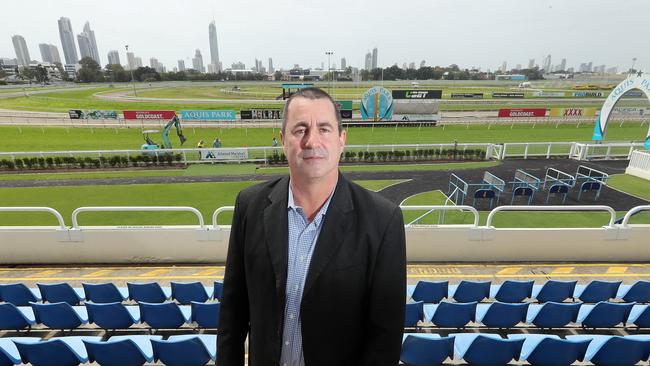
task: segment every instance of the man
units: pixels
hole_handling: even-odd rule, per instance
[[[403,218],[399,207],[375,193],[370,192],[347,180],[338,171],[339,157],[345,146],[346,133],[342,128],[340,114],[330,96],[319,88],[305,88],[293,95],[285,105],[281,136],[282,147],[289,163],[289,176],[260,184],[242,191],[237,198],[231,231],[224,282],[217,346],[217,366],[241,366],[244,362],[244,340],[249,336],[249,365],[313,366],[372,365],[398,365],[404,319],[406,272]]]

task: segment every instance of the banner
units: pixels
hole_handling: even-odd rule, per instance
[[[69,110],[69,115],[71,119],[117,119],[118,115],[116,111],[112,110]]]
[[[334,101],[337,103],[340,113],[342,119],[352,119],[353,112],[352,111],[352,101]]]
[[[485,96],[484,95],[483,93],[452,93],[451,96],[452,99],[481,99]]]
[[[634,107],[616,107],[612,110],[612,114],[617,115],[639,116],[647,115],[650,114],[648,110],[644,108]]]
[[[189,111],[181,111],[181,118],[184,120],[191,120],[214,121],[236,121],[236,112],[233,110],[191,110]]]
[[[393,114],[392,121],[413,122],[435,122],[439,121],[439,114]]]
[[[155,120],[167,120],[171,119],[176,115],[176,111],[164,110],[152,110],[148,111],[123,111],[124,119],[128,119],[131,120],[136,119],[136,120],[140,119]]]
[[[602,92],[574,92],[573,95],[575,97],[584,97],[599,98],[604,96],[604,93]]]
[[[360,110],[362,118],[365,120],[370,119],[374,121],[388,121],[392,119],[393,109],[393,98],[390,91],[382,87],[372,87],[362,94]]]
[[[524,98],[524,93],[522,92],[496,92],[492,93],[492,98]]]
[[[597,112],[597,108],[552,108],[550,111],[550,116],[553,117],[592,117],[596,116]]]
[[[623,98],[640,98],[644,97],[644,93],[638,90],[631,90],[620,96]]]
[[[83,112],[82,110],[69,110],[69,115],[70,119],[81,119]]]
[[[552,98],[561,97],[565,97],[567,93],[563,92],[550,92],[536,91],[538,92],[533,92],[532,95],[534,97],[545,97]]]
[[[545,117],[547,110],[542,108],[529,108],[525,109],[500,109],[497,117],[518,117],[516,118],[522,117],[526,118],[527,117]]]
[[[215,149],[201,149],[200,152],[201,160],[248,160],[248,149],[243,148],[235,149],[226,149],[219,148]]]
[[[392,90],[392,99],[414,99],[418,100],[425,99],[442,99],[442,90]]]
[[[240,110],[240,116],[242,120],[257,119],[282,119],[282,115],[283,109],[253,109],[249,110]]]

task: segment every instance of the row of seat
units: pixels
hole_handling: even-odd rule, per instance
[[[52,303],[65,302],[71,305],[78,305],[82,302],[89,301],[95,303],[104,303],[123,302],[128,300],[151,303],[160,303],[170,300],[174,300],[186,306],[192,302],[204,302],[214,299],[220,301],[223,283],[215,281],[212,286],[206,286],[199,282],[191,282],[187,283],[171,282],[171,287],[165,287],[156,282],[142,283],[127,283],[127,287],[118,287],[112,283],[83,283],[81,288],[73,287],[67,283],[37,284],[37,288],[29,288],[22,283],[6,284],[0,284],[0,300],[18,306],[25,306],[33,302],[47,302]]]
[[[504,366],[515,360],[527,362],[534,366],[567,366],[579,362],[589,362],[595,365],[634,365],[641,361],[647,361],[650,355],[650,335],[615,336],[605,335],[571,335],[563,339],[556,335],[534,334],[508,334],[505,339],[496,334],[476,333],[453,333],[444,338],[437,334],[413,333],[404,335],[401,356],[401,361],[408,366],[430,366],[439,365],[449,359],[463,361],[471,365],[482,366]]]
[[[485,300],[492,299],[497,301],[514,303],[523,302],[527,299],[534,299],[538,302],[562,302],[568,299],[577,299],[582,302],[593,303],[615,299],[627,302],[634,302],[643,303],[650,302],[650,281],[640,281],[627,285],[619,281],[604,281],[596,280],[584,285],[578,285],[576,281],[565,281],[549,280],[542,284],[537,285],[532,281],[519,281],[507,280],[500,284],[493,284],[489,281],[463,281],[456,285],[451,285],[446,281],[437,282],[427,281],[420,281],[415,285],[407,285],[407,297],[417,301],[423,301],[427,303],[437,303],[445,299],[452,299],[458,302],[481,302]]]
[[[208,302],[204,303],[194,302],[189,305],[179,305],[175,302],[155,303],[147,303],[141,302],[136,305],[125,305],[118,302],[114,303],[96,304],[88,302],[81,306],[73,306],[64,302],[57,303],[31,303],[29,307],[17,307],[10,303],[0,304],[0,330],[18,330],[29,329],[37,323],[52,329],[74,329],[86,324],[91,323],[103,329],[126,329],[134,325],[142,323],[153,329],[177,329],[186,324],[194,324],[201,328],[218,328],[220,302]]]
[[[146,363],[159,362],[165,365],[174,366],[200,366],[216,359],[216,335],[203,334],[199,335],[173,335],[164,340],[162,336],[156,335],[140,335],[114,336],[102,342],[101,337],[89,336],[79,336],[59,337],[43,340],[39,338],[29,337],[0,338],[0,366],[7,366],[28,363],[36,366],[43,365],[77,365],[92,362],[108,366],[142,365]]]
[[[464,328],[471,322],[491,328],[512,328],[520,324],[531,327],[544,328],[560,328],[572,325],[588,328],[612,328],[620,325],[627,326],[633,325],[640,328],[650,328],[650,304],[600,302],[596,304],[547,302],[543,304],[494,302],[485,304],[444,302],[437,304],[426,304],[419,302],[406,304],[405,321],[405,328],[422,326],[429,323],[436,327],[451,328]]]

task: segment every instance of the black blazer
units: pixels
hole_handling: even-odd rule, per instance
[[[305,284],[301,306],[303,354],[306,366],[379,365],[396,366],[399,361],[404,323],[406,275],[405,238],[402,213],[399,207],[377,194],[348,181],[339,173],[339,179],[316,244]],[[288,228],[287,207],[289,178],[285,177],[244,189],[237,197],[227,257],[217,342],[217,366],[240,366],[244,364],[244,339],[249,336],[249,365],[260,366],[275,365],[280,363],[288,257]]]

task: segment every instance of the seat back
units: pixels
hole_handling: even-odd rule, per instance
[[[151,327],[157,329],[176,329],[182,326],[186,321],[180,309],[177,304],[173,302],[159,303],[152,303],[140,302],[139,305],[141,316],[141,321],[148,324]]]
[[[33,303],[31,304],[35,317],[37,323],[41,323],[52,329],[73,329],[78,327],[83,323],[70,304],[63,302],[56,303],[49,303],[45,304]]]
[[[464,360],[468,363],[474,365],[507,365],[513,358],[518,360],[525,339],[510,340],[498,339],[482,336],[478,336],[471,344],[464,356]]]
[[[438,306],[432,318],[432,322],[439,327],[461,328],[466,326],[471,321],[475,321],[475,317],[477,302],[463,303],[441,302]]]
[[[603,301],[608,301],[616,297],[617,291],[621,284],[621,281],[604,281],[594,280],[587,285],[583,292],[579,297],[580,300],[587,303],[595,303]]]
[[[405,316],[404,327],[416,327],[418,322],[424,320],[424,303],[420,301],[415,303],[407,303],[405,306]]]
[[[154,354],[154,358],[159,361],[168,366],[197,366],[204,365],[211,360],[210,355],[201,341],[197,338],[192,338],[176,341],[152,340]]]
[[[52,339],[51,340],[33,343],[23,343],[15,342],[17,348],[19,352],[20,356],[24,363],[29,363],[36,366],[44,365],[45,366],[64,366],[77,365],[81,362],[76,355],[62,340]]]
[[[79,297],[72,287],[67,283],[41,284],[37,284],[37,285],[41,293],[42,298],[44,302],[54,303],[63,302],[67,303],[71,305],[78,305],[81,299]]]
[[[121,302],[124,300],[120,292],[116,286],[112,283],[105,283],[95,284],[83,283],[82,285],[85,291],[86,299],[95,303],[108,303]]]
[[[544,285],[536,297],[537,301],[542,302],[562,302],[571,297],[572,299],[575,288],[577,281],[566,281],[548,280]]]
[[[192,301],[197,302],[206,302],[209,298],[204,286],[200,282],[182,283],[175,282],[171,282],[172,298],[177,301],[181,304],[186,305],[190,304]]]
[[[28,306],[30,302],[35,302],[40,301],[36,297],[28,287],[21,283],[15,283],[13,284],[0,284],[0,300],[6,302],[11,303],[17,306]]]
[[[650,328],[650,306],[647,306],[633,323],[635,325],[641,328]]]
[[[436,366],[441,364],[448,358],[453,358],[454,346],[454,337],[448,337],[436,339],[432,339],[413,336],[407,336],[402,345],[400,359],[405,365],[422,366]]]
[[[191,302],[191,320],[196,323],[199,327],[208,328],[218,328],[219,326],[220,309],[221,303],[216,302],[212,303]]]
[[[473,301],[479,302],[489,297],[489,294],[491,282],[489,281],[468,281],[462,280],[458,285],[453,297],[457,302],[464,303],[475,302]]]
[[[504,303],[496,302],[491,304],[485,315],[481,321],[483,324],[489,327],[500,328],[511,328],[521,322],[525,322],[527,309],[528,309],[529,303]]]
[[[17,307],[11,303],[0,303],[0,330],[20,330],[30,326],[30,325]]]
[[[531,297],[534,281],[518,281],[506,280],[500,287],[498,291],[495,296],[496,300],[501,302],[516,303],[521,302],[525,299]]]
[[[640,280],[633,284],[630,289],[622,299],[626,302],[640,302],[645,303],[650,302],[650,281],[646,281]]]
[[[643,341],[623,338],[625,337],[614,336],[607,341],[595,354],[590,361],[596,365],[636,365],[639,361],[648,359],[650,350],[650,345],[648,341]]]
[[[423,281],[418,281],[411,297],[415,301],[422,301],[426,303],[437,303],[448,296],[448,281],[439,282]]]
[[[138,302],[157,303],[162,303],[167,300],[166,296],[163,291],[159,284],[154,282],[148,283],[127,283],[129,294],[129,298]]]
[[[572,341],[561,339],[545,338],[538,344],[528,357],[527,360],[531,365],[538,366],[547,366],[570,365],[577,361],[582,361],[589,345],[591,340],[579,341]]]
[[[125,340],[104,342],[84,341],[84,344],[88,352],[89,362],[96,362],[103,366],[141,366],[147,362],[138,347],[131,340],[123,339]]]
[[[213,298],[219,301],[221,301],[222,292],[223,288],[223,282],[215,281],[214,282],[214,287]]]
[[[582,322],[583,327],[594,328],[607,328],[614,327],[621,323],[625,323],[634,304],[635,303],[620,303],[600,302],[593,307],[593,308]]]
[[[105,303],[101,304],[85,303],[88,314],[88,321],[104,329],[124,329],[128,328],[134,324],[134,321],[123,304],[119,302],[115,302],[113,303]]]
[[[564,303],[548,302],[543,305],[539,312],[531,322],[536,326],[542,328],[558,328],[563,327],[575,321],[576,323],[581,303]]]

